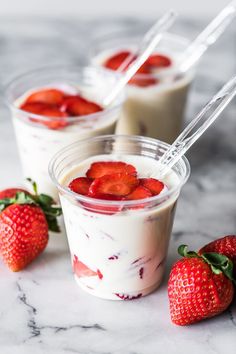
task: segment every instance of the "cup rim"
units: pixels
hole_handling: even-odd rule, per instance
[[[183,185],[185,184],[189,177],[191,169],[188,159],[184,155],[176,164],[176,165],[181,163],[185,169],[185,176],[181,179],[179,184],[169,189],[160,195],[153,196],[148,198],[135,200],[119,201],[108,200],[93,198],[76,193],[72,191],[67,187],[63,186],[58,180],[54,173],[54,168],[58,158],[64,153],[68,152],[78,145],[78,144],[82,144],[103,141],[106,139],[123,139],[123,138],[141,142],[150,142],[151,144],[155,144],[167,149],[170,145],[157,139],[135,135],[130,136],[126,135],[119,135],[112,134],[108,135],[104,135],[91,138],[86,138],[75,142],[59,150],[51,159],[49,163],[48,170],[49,175],[52,181],[56,186],[58,190],[64,193],[70,197],[77,200],[78,202],[91,204],[99,206],[107,207],[116,206],[124,206],[130,207],[142,203],[142,205],[165,200],[182,188]]]
[[[135,78],[140,79],[150,78],[161,79],[165,78],[172,75],[178,75],[180,72],[176,66],[175,64],[173,67],[168,68],[163,68],[157,73],[144,74],[140,73],[135,74]],[[163,35],[162,41],[166,39],[165,38],[176,41],[177,42],[187,45],[191,43],[190,39],[189,39],[185,37],[174,33],[169,32],[165,32]],[[109,40],[111,41],[113,37],[118,38],[129,38],[131,39],[131,43],[130,43],[132,46],[132,39],[136,38],[138,36],[133,33],[129,34],[129,32],[126,37],[125,34],[120,33],[116,35],[105,36],[101,37],[101,42],[104,41]],[[95,64],[93,60],[96,56],[92,56],[92,52],[90,49],[89,58],[91,64],[97,66],[95,67],[100,67],[99,63]],[[101,66],[104,70],[108,72],[112,72],[113,74],[118,76],[123,74],[117,72],[114,70]],[[193,66],[184,74],[184,78],[185,77],[187,73],[191,72],[193,70],[194,66]],[[96,54],[98,55],[103,52],[102,51],[98,53]],[[128,85],[132,87],[135,85]],[[156,48],[158,49],[158,44]],[[148,88],[149,86],[148,87],[144,87],[144,88]]]
[[[78,122],[86,120],[93,121],[98,119],[101,115],[108,114],[113,111],[121,107],[125,99],[125,95],[124,90],[120,93],[114,104],[106,107],[101,111],[90,114],[78,116],[59,117],[55,117],[45,116],[25,111],[15,105],[9,98],[9,92],[16,83],[29,76],[34,75],[40,74],[40,72],[45,72],[65,70],[90,70],[102,73],[111,77],[113,76],[112,73],[107,72],[102,68],[97,67],[92,65],[52,65],[47,65],[22,73],[16,76],[5,86],[4,95],[4,100],[9,109],[14,112],[19,113],[23,116],[24,115],[29,115],[33,118],[38,119],[43,122],[62,122],[60,121],[71,123]]]

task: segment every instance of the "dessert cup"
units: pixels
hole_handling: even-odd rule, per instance
[[[189,40],[173,34],[165,34],[154,52],[166,55],[172,60],[172,66],[158,70],[149,74],[138,74],[134,77],[137,85],[127,85],[127,97],[123,109],[116,128],[116,134],[139,135],[153,137],[169,143],[173,142],[180,132],[183,124],[185,108],[190,85],[193,79],[194,73],[194,68],[183,74],[179,74],[175,65],[183,52],[189,44]],[[127,50],[135,51],[142,36],[127,34],[124,37],[120,36],[119,38],[111,37],[102,38],[97,41],[90,53],[90,59],[93,65],[101,66],[108,57],[120,51]],[[156,83],[142,88],[142,80],[152,81],[154,77]],[[106,71],[112,72],[117,77],[119,76],[116,72],[105,68]],[[141,85],[139,87],[139,80]]]
[[[146,199],[126,201],[116,201],[96,199],[75,193],[68,188],[70,181],[84,173],[89,166],[91,162],[116,160],[134,164],[141,177],[155,177],[160,166],[158,160],[168,148],[167,144],[154,139],[136,136],[118,135],[110,135],[79,141],[59,151],[52,159],[49,166],[49,173],[53,182],[57,186],[62,207],[75,278],[80,287],[91,294],[105,299],[120,300],[131,300],[148,294],[159,286],[163,276],[168,247],[177,201],[181,188],[188,178],[190,171],[189,163],[185,157],[178,162],[164,179],[168,189],[159,195]]]
[[[37,89],[52,88],[58,88],[62,90],[70,90],[74,94],[77,90],[91,99],[98,103],[102,101],[108,89],[114,85],[114,75],[98,68],[86,67],[56,67],[41,69],[28,73],[17,78],[10,83],[6,90],[6,99],[11,111],[23,170],[24,177],[29,177],[36,181],[40,192],[53,195],[56,199],[57,196],[56,189],[53,185],[48,175],[48,164],[52,156],[60,149],[65,146],[81,139],[88,138],[99,135],[114,133],[116,123],[119,116],[121,108],[124,98],[122,93],[112,105],[102,111],[82,116],[74,117],[67,117],[62,119],[66,124],[59,129],[53,128],[53,124],[62,118],[48,117],[27,112],[19,108],[26,96]],[[52,128],[49,127],[52,122]]]

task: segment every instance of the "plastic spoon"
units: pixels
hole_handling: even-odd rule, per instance
[[[164,177],[168,172],[185,153],[191,147],[219,116],[236,94],[236,76],[232,77],[222,88],[204,107],[199,113],[190,123],[183,131],[170,147],[167,150],[160,159],[159,161],[161,165],[160,173],[160,177]],[[198,125],[198,128],[194,128]]]
[[[162,16],[160,20],[150,29],[144,37],[140,47],[136,58],[129,67],[126,71],[117,82],[108,96],[103,101],[104,106],[108,106],[116,97],[119,93],[133,76],[147,59],[153,51],[161,39],[163,34],[173,23],[177,15],[172,11],[170,11],[163,16]]]
[[[180,58],[179,61],[179,69],[180,73],[184,73],[192,66],[196,63],[209,47],[211,45],[215,42],[224,31],[234,18],[236,14],[236,1],[231,1],[210,23],[198,36],[186,50]]]

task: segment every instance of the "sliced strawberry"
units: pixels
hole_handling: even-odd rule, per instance
[[[141,87],[146,87],[157,84],[158,82],[159,81],[155,78],[151,76],[146,76],[142,77],[141,75],[133,75],[135,76],[131,78],[129,82],[130,85],[133,85]]]
[[[68,114],[55,107],[49,107],[42,109],[41,114],[41,115],[49,117],[61,118],[62,117],[68,117]]]
[[[152,194],[153,195],[157,195],[162,191],[164,187],[164,183],[156,179],[152,178],[141,178],[140,181],[141,185],[148,189]]]
[[[146,188],[145,187],[140,185],[130,194],[125,197],[125,200],[135,200],[148,198],[153,196],[152,195],[151,191]]]
[[[159,54],[153,54],[147,59],[146,64],[150,65],[149,66],[158,68],[167,67],[171,65],[172,63],[170,59],[166,56]]]
[[[97,104],[93,102],[89,101],[78,95],[74,96],[69,96],[65,98],[61,107],[61,111],[67,112],[68,115],[73,116],[77,116],[86,115],[98,112],[103,110],[103,108]]]
[[[38,102],[53,105],[60,105],[62,102],[64,97],[64,93],[61,91],[57,89],[42,89],[44,90],[40,90],[33,93],[27,98],[26,103],[33,103]]]
[[[124,51],[115,54],[111,57],[107,59],[103,66],[112,70],[117,70],[121,65],[131,54],[132,53],[128,51]],[[146,64],[146,62],[138,69],[137,73],[142,74],[146,74],[150,73],[149,65]],[[128,64],[128,66],[123,70],[126,70],[129,65],[137,58],[134,55]]]
[[[148,65],[145,63],[138,69],[139,70],[135,73],[138,74],[150,74],[151,72]]]
[[[10,188],[0,191],[0,200],[2,199],[9,198],[13,198],[15,197],[17,192],[23,192],[27,194],[29,194],[26,190],[18,188]]]
[[[120,198],[124,197],[132,192],[136,188],[139,183],[138,179],[134,176],[129,174],[123,173],[113,173],[115,174],[106,175],[102,177],[98,178],[94,180],[89,189],[89,193],[88,195],[95,198],[117,200],[117,197]]]
[[[106,175],[117,173],[125,173],[130,174],[136,176],[137,172],[134,166],[124,163],[126,162],[116,161],[107,161],[103,162],[98,162],[92,163],[89,169],[85,175],[89,178],[98,178],[103,176]]]
[[[119,52],[108,58],[103,64],[103,66],[112,70],[117,70],[124,61],[131,53],[132,52],[126,51],[121,51],[123,52]]]
[[[37,114],[39,114],[40,115],[43,110],[51,107],[51,105],[46,104],[38,102],[34,102],[32,103],[23,103],[20,107],[20,109],[30,113]]]
[[[73,192],[84,195],[87,195],[89,191],[89,188],[92,182],[92,180],[88,178],[84,177],[79,177],[70,182],[69,186],[68,186]]]
[[[50,129],[56,130],[59,129],[66,127],[68,124],[68,122],[67,121],[63,119],[59,120],[52,120],[54,119],[49,120],[45,120],[45,121],[41,119],[35,118],[30,117],[29,119],[33,122],[35,123],[39,123],[43,125],[44,125]],[[63,118],[68,116],[65,112],[61,112],[58,108],[53,107],[43,108],[40,114],[41,115],[46,117]]]
[[[147,60],[139,69],[136,76],[135,74],[134,77],[130,79],[129,84],[137,86],[144,87],[150,86],[156,84],[158,81],[153,77],[147,77],[149,76],[143,77],[139,75],[142,74],[147,74],[145,75],[151,74],[151,69],[149,64]],[[123,52],[116,53],[116,54],[106,60],[106,61],[103,65],[108,68],[113,70],[117,70],[120,66],[131,53],[131,52],[127,51],[123,51]],[[128,65],[128,66],[134,61],[136,57],[134,56]]]
[[[97,274],[99,278],[99,279],[103,279],[103,275],[99,269],[97,270]]]
[[[75,274],[79,277],[83,277],[98,276],[97,272],[95,272],[92,270],[82,262],[80,261],[76,255],[74,255],[73,262],[73,270]]]

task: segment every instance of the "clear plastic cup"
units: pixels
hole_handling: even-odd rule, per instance
[[[162,54],[169,56],[173,61],[173,66],[162,69],[151,74],[137,74],[135,77],[136,82],[141,84],[145,80],[149,81],[154,79],[154,84],[145,87],[129,84],[127,87],[127,98],[124,105],[122,114],[118,122],[116,130],[116,134],[140,135],[155,138],[165,142],[172,143],[181,131],[183,124],[185,108],[190,85],[194,76],[194,67],[185,73],[180,75],[175,65],[180,57],[188,46],[190,42],[185,38],[169,33],[164,35],[161,41],[156,48],[156,52]],[[143,34],[138,35],[128,31],[123,34],[106,36],[96,39],[96,42],[92,44],[89,54],[90,60],[92,64],[101,67],[105,59],[122,50],[129,50],[134,51],[140,42]],[[120,76],[114,71],[106,68],[106,71],[111,72],[117,77]]]
[[[20,109],[19,106],[25,94],[30,91],[46,87],[70,90],[75,93],[80,92],[84,93],[93,101],[101,103],[107,91],[115,82],[114,75],[99,68],[85,67],[61,67],[57,67],[40,69],[23,75],[14,79],[6,89],[6,100],[11,111],[18,145],[19,152],[22,164],[24,177],[29,177],[36,181],[40,192],[47,193],[57,197],[56,189],[52,183],[48,175],[48,164],[53,155],[60,149],[65,146],[81,139],[88,138],[99,135],[114,133],[115,128],[121,109],[124,98],[123,92],[111,106],[102,111],[84,116],[72,117],[63,118],[63,126],[59,129],[54,129],[54,123],[58,121],[61,122],[61,118],[47,117],[27,112]]]
[[[170,236],[175,212],[176,204],[181,188],[188,178],[190,173],[190,167],[186,157],[182,158],[174,167],[168,180],[172,182],[171,188],[160,195],[141,200],[121,201],[100,200],[77,194],[71,191],[67,186],[72,179],[77,177],[76,168],[82,165],[87,159],[95,156],[97,161],[104,161],[104,157],[110,159],[115,156],[119,158],[129,157],[137,160],[148,159],[148,163],[158,165],[158,160],[168,148],[167,144],[154,139],[136,136],[107,135],[77,142],[59,151],[52,159],[49,166],[49,172],[53,182],[57,187],[59,192],[70,250],[75,279],[81,288],[94,295],[102,298],[116,300],[131,300],[148,294],[160,285],[163,275]],[[146,171],[142,171],[144,177]]]

